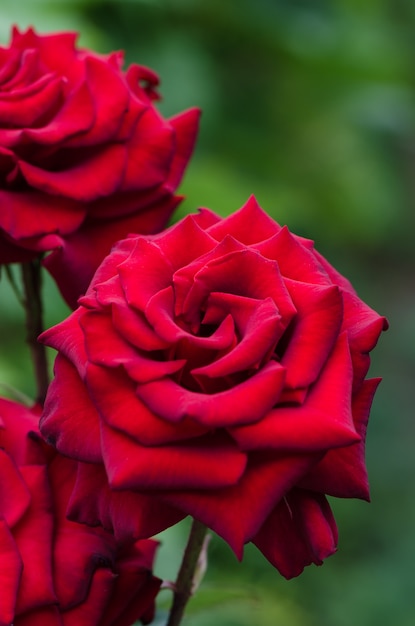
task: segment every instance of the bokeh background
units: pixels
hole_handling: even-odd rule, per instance
[[[298,234],[313,238],[319,251],[352,280],[362,298],[390,320],[391,327],[373,354],[371,374],[385,377],[373,406],[367,448],[367,461],[371,480],[372,502],[332,501],[340,532],[339,551],[320,568],[308,568],[301,577],[287,582],[249,545],[241,565],[228,548],[216,536],[211,543],[209,568],[202,587],[188,608],[188,626],[280,626],[391,626],[413,626],[415,620],[415,427],[413,408],[415,381],[415,5],[413,0],[80,0],[0,0],[0,41],[7,45],[11,25],[34,25],[38,31],[79,30],[81,45],[103,52],[124,48],[127,63],[136,62],[150,66],[161,75],[163,100],[159,106],[166,117],[194,105],[204,109],[199,140],[181,190],[188,197],[180,210],[180,215],[205,205],[223,215],[238,209],[253,192],[265,210]],[[10,385],[29,395],[34,391],[30,366],[24,343],[23,317],[4,275],[0,283],[0,380],[5,394]],[[186,523],[164,534],[156,572],[174,579],[185,540]],[[46,281],[48,326],[67,314],[52,284]],[[170,599],[168,591],[160,593],[160,621]]]

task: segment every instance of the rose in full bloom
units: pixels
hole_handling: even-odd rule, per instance
[[[74,306],[78,295],[85,292],[95,270],[115,241],[131,232],[154,233],[162,229],[180,199],[174,195],[192,151],[197,131],[199,111],[194,108],[166,121],[152,104],[157,97],[158,77],[146,67],[131,65],[125,73],[122,69],[123,58],[120,52],[102,55],[76,47],[75,33],[37,35],[32,28],[22,33],[14,27],[10,45],[0,49],[0,263],[21,262],[52,250],[45,263],[68,302]]]
[[[39,412],[2,398],[0,402],[0,482],[1,488],[0,509],[0,623],[5,625],[26,626],[129,626],[139,618],[146,624],[152,620],[154,612],[154,599],[162,582],[151,574],[151,570],[157,543],[150,539],[123,546],[118,545],[113,536],[101,528],[93,528],[69,521],[64,516],[76,473],[77,462],[58,455],[54,449],[44,443],[38,431]]]
[[[274,222],[252,198],[239,211],[223,220],[205,208],[156,236],[132,236],[120,242],[101,265],[77,311],[43,335],[43,341],[59,351],[41,423],[42,433],[63,453],[89,464],[80,466],[68,513],[91,524],[100,521],[121,535],[155,532],[189,514],[223,536],[240,558],[245,542],[253,541],[286,578],[299,574],[306,564],[319,563],[336,549],[337,530],[326,496],[369,498],[364,455],[365,431],[373,395],[379,380],[366,379],[370,353],[387,321],[359,299],[349,282],[315,251],[313,244]],[[143,513],[139,524],[133,511],[139,504]],[[93,503],[88,495],[92,491],[97,495]]]

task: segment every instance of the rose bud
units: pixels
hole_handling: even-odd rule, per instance
[[[158,76],[146,67],[131,65],[125,73],[122,69],[123,55],[119,51],[104,56],[76,46],[76,33],[38,35],[32,28],[23,33],[14,27],[10,46],[0,48],[0,204],[0,263],[23,262],[49,251],[53,251],[44,261],[67,302],[74,308],[78,296],[84,293],[94,272],[114,242],[132,232],[153,233],[163,229],[180,198],[173,195],[182,177],[196,139],[199,111],[194,108],[166,121],[152,104],[157,95]]]
[[[30,409],[6,399],[0,399],[0,482],[1,486],[0,553],[0,624],[20,626],[128,626],[140,618],[145,625],[152,620],[154,613],[154,600],[162,582],[150,573],[158,542],[149,539],[122,546],[117,543],[113,535],[100,528],[93,528],[67,520],[65,516],[68,501],[76,475],[77,462],[63,457],[44,443],[38,431],[39,411]]]
[[[365,379],[369,366],[369,354],[388,322],[360,300],[348,281],[315,251],[313,244],[274,222],[252,198],[237,212],[223,220],[208,210],[189,216],[158,236],[132,236],[118,243],[101,265],[78,309],[68,319],[43,333],[43,341],[57,350],[54,380],[50,386],[41,423],[42,434],[64,454],[89,464],[80,468],[68,513],[90,524],[100,521],[121,536],[148,537],[189,514],[217,532],[241,558],[244,544],[252,540],[285,577],[297,576],[308,563],[319,563],[336,549],[337,530],[326,496],[369,498],[364,456],[364,440],[371,402],[379,380]],[[138,521],[133,511],[139,506],[143,517]],[[98,497],[92,503],[88,495],[92,488]]]

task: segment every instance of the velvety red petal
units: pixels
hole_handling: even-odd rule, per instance
[[[185,360],[172,361],[166,360],[161,361],[149,358],[145,355],[141,355],[139,351],[129,344],[115,331],[109,310],[107,314],[103,312],[87,311],[80,317],[80,324],[84,334],[88,362],[98,365],[103,365],[110,368],[115,368],[123,365],[130,375],[139,382],[147,382],[174,373],[183,367]]]
[[[2,91],[7,92],[11,92],[29,86],[39,78],[39,54],[37,50],[28,48],[30,49],[24,49],[19,55],[19,62],[13,75],[9,76],[8,80],[3,83],[2,87]]]
[[[83,82],[69,93],[66,96],[62,106],[50,121],[45,125],[40,128],[0,130],[0,140],[4,141],[5,145],[11,145],[16,146],[20,141],[24,142],[29,139],[36,143],[44,145],[56,145],[59,150],[58,144],[63,141],[67,142],[70,138],[79,133],[83,134],[90,129],[94,121],[95,114],[93,101],[90,90],[85,82]]]
[[[0,516],[7,524],[12,529],[24,515],[29,508],[31,499],[30,492],[13,460],[4,450],[0,449]],[[2,434],[0,431],[0,441],[3,446]]]
[[[175,148],[172,162],[171,162],[169,174],[163,185],[166,189],[173,191],[177,188],[182,178],[190,157],[194,148],[197,135],[201,111],[194,108],[181,113],[168,120],[169,124],[175,130],[174,139],[174,144]]]
[[[19,263],[25,263],[37,257],[39,253],[36,249],[40,250],[45,249],[49,249],[49,242],[45,242],[45,238],[40,238],[35,242],[34,249],[29,247],[28,249],[20,245],[16,245],[10,241],[10,239],[0,229],[0,264]]]
[[[15,75],[18,69],[19,65],[21,61],[21,55],[20,51],[9,48],[10,49],[6,49],[2,47],[0,51],[0,82],[1,88],[7,87],[8,81],[12,79]]]
[[[381,379],[371,379],[363,382],[362,386],[353,398],[352,405],[353,417],[356,429],[361,438],[360,442],[347,447],[334,450],[329,450],[319,464],[314,467],[301,483],[305,488],[343,498],[357,498],[369,500],[369,489],[367,473],[365,462],[365,445],[366,431],[369,414],[374,395]]]
[[[188,215],[182,220],[154,238],[154,241],[162,252],[171,265],[174,271],[185,266],[209,252],[217,246],[215,239],[209,236],[204,229],[211,221],[216,221],[216,217],[208,211],[204,210],[197,215]]]
[[[0,518],[0,583],[1,587],[0,600],[0,623],[5,625],[13,623],[15,614],[15,605],[23,569],[23,565],[18,548],[8,526],[7,522]]]
[[[242,557],[243,545],[254,537],[277,503],[317,461],[320,457],[314,454],[280,456],[263,454],[252,455],[245,473],[234,487],[205,491],[199,490],[177,491],[171,490],[163,494],[163,500],[191,515],[208,526],[226,540],[240,560]]]
[[[126,434],[145,446],[162,445],[199,436],[207,432],[208,428],[199,424],[190,418],[186,418],[181,421],[179,427],[158,417],[136,396],[136,384],[122,370],[110,371],[104,368],[91,365],[88,367],[87,382],[90,396],[101,417],[109,426]]]
[[[55,377],[49,386],[43,413],[40,422],[41,432],[48,442],[53,444],[60,452],[71,457],[88,462],[98,462],[102,460],[100,442],[99,416],[88,395],[86,388],[73,365],[63,355],[57,355],[55,362]]]
[[[62,94],[63,81],[61,77],[54,77],[51,75],[45,75],[29,86],[22,89],[16,89],[10,92],[0,92],[0,125],[27,127],[34,125],[40,117],[48,114],[50,110],[55,108]]]
[[[292,235],[285,225],[277,234],[270,238],[253,245],[263,256],[278,261],[279,268],[283,277],[302,282],[323,285],[332,283],[316,257],[313,251],[307,248],[299,242],[298,238]]]
[[[82,317],[84,311],[80,308],[61,322],[43,332],[39,337],[39,341],[53,348],[69,360],[76,369],[82,379],[85,375],[85,368],[87,361],[87,357],[85,349],[83,333],[79,322]]]
[[[254,250],[244,249],[224,254],[203,265],[200,270],[193,276],[188,276],[189,286],[187,290],[187,297],[183,306],[184,311],[201,307],[211,292],[221,292],[239,295],[257,299],[272,298],[275,302],[281,316],[289,318],[295,311],[289,294],[281,278],[277,263],[267,259]]]
[[[219,261],[231,253],[238,252],[246,252],[246,247],[230,236],[226,236],[223,240],[212,249],[208,250],[204,255],[199,255],[189,263],[180,268],[174,273],[173,280],[175,299],[175,304],[174,309],[176,316],[183,315],[188,322],[193,318],[200,321],[200,312],[204,307],[206,298],[208,296],[206,288],[203,282],[198,283],[198,274],[201,272],[214,261]],[[212,292],[221,291],[227,293],[225,288],[223,290],[212,288]]]
[[[72,147],[81,147],[101,144],[116,137],[129,103],[129,94],[124,80],[120,73],[107,62],[90,54],[85,59],[86,82],[93,100],[94,108],[94,122],[92,128],[86,133],[78,135],[67,144]]]
[[[56,602],[52,568],[53,514],[50,489],[48,482],[46,466],[25,466],[20,468],[21,474],[29,488],[31,495],[31,505],[25,516],[13,529],[13,534],[24,565],[17,598],[16,612],[22,613],[35,607]]]
[[[57,606],[55,605],[48,605],[50,606],[38,607],[26,613],[16,616],[13,622],[13,626],[64,626],[64,622]]]
[[[160,82],[157,74],[151,69],[145,66],[134,64],[130,65],[125,73],[126,80],[130,88],[138,99],[150,102],[161,99],[156,89]]]
[[[124,292],[126,300],[130,306],[143,311],[146,307],[149,299],[155,294],[166,287],[170,285],[173,271],[169,261],[156,245],[142,237],[138,237],[135,242],[135,246],[130,256],[123,261],[118,267],[118,271],[122,288]]]
[[[270,362],[252,376],[240,384],[225,391],[213,394],[206,394],[189,391],[170,379],[160,380],[137,386],[137,394],[151,410],[164,419],[174,422],[182,420],[186,416],[191,417],[198,422],[211,428],[219,428],[248,423],[252,423],[262,419],[278,401],[284,383],[285,369],[277,362]]]
[[[63,612],[63,626],[100,626],[102,618],[106,611],[106,608],[110,601],[113,586],[117,575],[107,568],[96,569],[96,570],[90,582],[90,586],[88,590],[88,596],[80,604],[70,607],[70,610]]]
[[[207,229],[207,231],[211,236],[220,241],[229,234],[242,243],[246,245],[254,244],[275,235],[281,228],[266,212],[262,210],[254,196],[251,196],[248,200],[239,210]]]
[[[21,32],[13,26],[12,35],[11,47],[21,50],[32,49],[39,50],[43,62],[50,68],[62,74],[72,71],[76,69],[76,62],[75,43],[77,38],[77,34],[73,32],[56,33],[43,35],[38,35],[31,26],[25,32]]]
[[[355,389],[357,390],[361,382],[366,375],[370,365],[370,358],[368,353],[374,348],[382,331],[387,330],[388,326],[388,322],[385,318],[380,316],[372,309],[359,299],[354,293],[345,291],[343,292],[344,306],[344,315],[343,328],[348,332],[352,357],[355,373]]]
[[[66,611],[77,605],[87,606],[91,582],[96,575],[97,571],[104,569],[111,571],[114,567],[114,553],[113,538],[87,526],[67,521],[60,526],[55,534],[54,549],[54,581],[60,609]],[[106,592],[101,599],[102,606],[107,596]]]
[[[17,241],[40,236],[57,233],[64,235],[74,231],[80,226],[85,216],[85,208],[66,198],[54,198],[35,191],[19,192],[0,191],[0,204],[2,208],[0,212],[0,227],[11,237]]]
[[[286,385],[292,388],[308,386],[317,380],[321,369],[325,363],[337,339],[342,324],[343,306],[340,291],[336,286],[317,286],[286,279],[285,282],[297,311],[297,315],[294,319],[292,330],[289,334],[287,346],[281,357],[281,362],[287,371]]]
[[[180,342],[189,344],[193,347],[201,349],[208,349],[216,351],[232,348],[236,341],[234,324],[231,315],[226,316],[218,327],[211,335],[206,337],[196,334],[194,335],[191,328],[187,330],[177,323],[174,313],[174,293],[173,289],[170,285],[150,298],[146,307],[145,312],[146,319],[152,326],[156,334],[163,340],[174,345]],[[185,351],[182,356],[186,357]]]
[[[109,195],[118,189],[125,169],[126,161],[126,150],[125,145],[117,144],[108,144],[88,158],[83,159],[81,154],[74,165],[58,171],[48,171],[23,161],[19,161],[19,168],[28,184],[39,190],[52,195],[61,195],[71,199],[86,202],[101,196]]]
[[[306,451],[325,451],[335,447],[340,447],[360,441],[360,436],[355,427],[352,414],[351,394],[353,375],[346,334],[343,334],[322,370],[318,379],[309,392],[303,404],[299,406],[280,406],[271,411],[261,420],[256,423],[231,429],[231,433],[241,448],[247,450],[266,449]]]
[[[284,577],[288,579],[300,575],[304,567],[313,563],[321,565],[323,560],[335,552],[337,544],[337,531],[332,513],[327,502],[323,496],[312,494],[298,490],[294,491],[282,500],[266,521],[253,541],[273,566],[277,568]]]
[[[63,245],[44,260],[44,265],[52,275],[57,283],[64,298],[72,308],[76,307],[77,299],[86,292],[95,271],[116,242],[131,232],[146,233],[160,230],[165,224],[177,204],[178,199],[168,197],[166,200],[146,210],[124,218],[106,221],[89,221],[72,235],[65,238]],[[117,194],[112,198],[113,204],[117,204]]]
[[[89,464],[79,463],[78,468],[76,482],[68,504],[67,514],[71,520],[92,526],[100,524],[106,529],[114,533],[117,542],[129,545],[133,539],[150,537],[179,522],[186,514],[163,502],[153,493],[148,495],[131,491],[114,491],[109,488],[108,481],[104,466],[100,464]],[[92,492],[95,498],[90,498]]]
[[[145,317],[140,311],[131,309],[126,303],[121,301],[120,303],[112,304],[112,320],[115,330],[130,344],[141,350],[149,351],[166,349],[169,343],[158,336],[147,321]]]
[[[41,410],[41,407],[37,405],[29,409],[16,402],[4,398],[0,398],[0,416],[1,424],[4,428],[0,429],[0,445],[10,457],[10,463],[18,465],[16,466],[31,464],[35,465],[40,464],[44,464],[45,458],[43,451],[39,446],[38,442],[33,439],[32,435],[38,432],[38,422]],[[25,502],[29,502],[30,498],[26,498],[23,492],[15,484],[12,489],[17,492],[20,503],[21,515],[25,509]],[[8,504],[13,500],[11,493],[0,500]],[[9,474],[5,486],[13,480]],[[9,520],[10,525],[15,523]],[[5,516],[3,512],[0,516]]]
[[[237,320],[237,327],[241,336],[241,341],[229,352],[215,361],[205,366],[193,370],[192,375],[214,377],[224,376],[253,367],[259,366],[262,360],[266,361],[272,353],[284,327],[274,301],[270,297],[261,302],[255,301],[246,302],[246,300],[239,297],[241,306],[234,309],[233,318]],[[222,309],[225,300],[229,299],[228,294],[211,294],[208,305],[208,309],[213,305]],[[205,317],[204,322],[210,323]]]
[[[134,133],[127,143],[127,166],[122,186],[124,191],[146,189],[160,185],[166,180],[175,149],[173,130],[154,108],[149,107],[140,118]]]
[[[141,545],[145,543],[145,547],[151,543],[157,548],[157,542],[149,540],[135,543],[135,550],[130,548],[126,557],[117,560],[117,577],[113,586],[111,601],[99,626],[128,626],[148,613],[152,616],[155,610],[155,598],[160,588],[162,581],[151,574],[152,558],[146,566],[143,561]],[[142,623],[149,623],[146,619]]]
[[[88,204],[88,213],[90,218],[98,221],[105,220],[117,220],[124,217],[131,216],[145,212],[150,212],[146,215],[151,216],[154,209],[156,223],[160,223],[163,217],[163,209],[169,202],[172,203],[171,207],[171,211],[183,200],[183,196],[174,196],[165,190],[162,185],[155,187],[137,190],[138,189],[127,190],[119,189],[115,193],[108,196],[103,196],[95,199]],[[151,225],[153,220],[149,217],[148,220],[143,221],[143,229],[139,228],[131,229],[130,233],[149,233],[160,232],[161,228],[147,228],[146,221]],[[161,217],[156,215],[161,207]]]
[[[110,486],[117,489],[214,489],[234,484],[239,480],[245,468],[247,455],[239,451],[231,439],[220,433],[205,436],[185,442],[176,442],[168,446],[152,447],[144,447],[117,431],[110,428],[102,421],[101,428],[102,452]],[[226,473],[222,470],[226,466]]]

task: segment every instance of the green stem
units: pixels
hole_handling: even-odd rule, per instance
[[[41,293],[41,266],[39,260],[35,260],[21,265],[24,290],[24,304],[26,316],[27,342],[31,352],[35,374],[37,393],[36,401],[43,404],[49,383],[48,366],[45,346],[38,342],[37,338],[43,331],[43,313]]]
[[[203,547],[207,529],[204,525],[196,520],[193,521],[184,555],[175,585],[173,602],[168,621],[166,626],[178,626],[181,622],[185,608],[192,594],[192,589],[198,564],[200,554]]]

